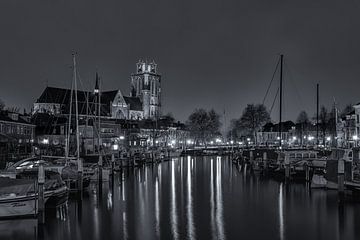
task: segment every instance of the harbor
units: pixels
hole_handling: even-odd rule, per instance
[[[240,0],[120,1],[79,0],[75,1],[3,0],[0,4],[1,36],[0,47],[0,240],[218,240],[244,239],[248,240],[360,240],[360,235],[360,44],[360,6],[358,1],[311,0],[293,1]]]
[[[114,181],[104,182],[100,186],[96,183],[91,183],[88,190],[84,191],[82,201],[72,197],[65,203],[54,209],[46,210],[46,224],[38,225],[37,219],[11,220],[0,221],[0,239],[98,239],[102,238],[113,239],[142,239],[145,235],[147,239],[232,239],[241,237],[247,239],[355,239],[360,234],[357,227],[360,214],[359,203],[351,202],[342,205],[338,204],[337,190],[311,189],[304,183],[291,183],[281,182],[242,168],[232,162],[228,157],[212,156],[185,157],[175,158],[170,161],[129,169],[115,173]]]

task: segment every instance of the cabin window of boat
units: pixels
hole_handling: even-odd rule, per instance
[[[353,156],[352,152],[350,151],[348,155],[349,158],[352,158]]]
[[[302,158],[302,154],[301,153],[297,153],[299,154],[296,154],[296,158]]]
[[[307,153],[306,152],[303,156],[303,158],[309,158],[309,154]]]
[[[311,153],[310,156],[310,158],[316,158],[316,157],[315,153]]]
[[[290,158],[293,158],[291,159],[295,158],[295,154],[293,153],[291,153],[290,156]]]

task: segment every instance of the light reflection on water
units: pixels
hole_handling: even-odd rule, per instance
[[[342,207],[338,205],[336,192],[317,190],[308,190],[305,185],[290,185],[279,183],[249,172],[243,173],[248,167],[235,166],[228,159],[220,157],[185,157],[136,169],[130,169],[116,174],[114,183],[104,183],[101,192],[95,183],[85,195],[81,204],[72,199],[66,205],[47,213],[46,225],[41,229],[37,228],[36,220],[22,220],[0,221],[0,239],[55,239],[160,239],[267,239],[271,240],[298,239],[360,239],[360,204],[348,203]]]

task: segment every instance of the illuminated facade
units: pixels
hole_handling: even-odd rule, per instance
[[[153,62],[149,63],[139,61],[137,64],[137,69],[136,73],[131,75],[131,97],[136,97],[141,99],[142,105],[143,114],[145,119],[153,119],[161,117],[161,76],[157,72],[157,64]]]
[[[130,96],[124,96],[120,90],[104,91],[99,91],[98,75],[96,78],[95,88],[93,92],[83,91],[77,91],[78,107],[80,116],[90,116],[99,115],[99,107],[98,94],[100,94],[100,115],[102,118],[136,120],[160,118],[161,114],[161,77],[157,72],[157,66],[154,62],[148,63],[140,61],[137,65],[137,69],[136,73],[131,75],[131,87]],[[69,111],[71,102],[71,90],[67,89],[51,87],[46,87],[41,95],[34,104],[32,113],[45,113],[53,115],[69,115]]]

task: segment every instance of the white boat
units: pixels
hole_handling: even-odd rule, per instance
[[[0,178],[0,219],[12,218],[29,217],[35,217],[38,211],[37,206],[37,196],[35,193],[35,182],[31,180],[25,179],[18,179]],[[45,195],[45,202],[47,201],[48,197]]]

